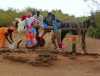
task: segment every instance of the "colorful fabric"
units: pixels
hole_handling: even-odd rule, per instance
[[[32,32],[28,33],[26,35],[26,45],[29,46],[35,46],[37,43],[36,38]]]
[[[38,20],[39,21],[39,25],[42,26],[43,26],[43,16],[41,14],[40,16],[34,15],[34,18]]]
[[[38,21],[33,17],[29,17],[31,18],[26,19],[26,26],[27,24],[26,29],[26,45],[32,47],[30,46],[35,46],[37,44],[36,37],[36,30],[37,29],[33,28],[33,24],[34,24]]]
[[[5,43],[6,39],[5,34],[6,34],[8,30],[9,29],[5,27],[1,27],[0,30],[0,48],[4,48],[5,47]]]
[[[26,20],[26,19],[32,17],[30,16],[31,15],[27,16],[24,15],[20,17],[21,19],[21,21]]]
[[[21,17],[21,21],[25,20],[27,17],[28,16],[21,16],[20,19]]]
[[[33,42],[30,40],[29,40],[26,42],[27,46],[33,46]]]
[[[26,34],[27,41],[28,40],[33,40],[34,38],[34,36],[32,32],[30,32]]]
[[[29,27],[33,28],[34,26],[38,26],[40,22],[38,22],[40,21],[34,18],[35,17],[31,17],[26,19],[26,23],[27,27]]]
[[[26,24],[25,20],[24,20],[18,23],[18,30],[17,28],[18,32],[23,32],[25,28]]]
[[[27,18],[26,21],[26,25],[31,25],[33,20],[35,19],[32,17],[29,18]]]

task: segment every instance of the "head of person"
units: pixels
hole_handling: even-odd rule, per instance
[[[30,17],[34,14],[32,14],[32,10],[27,10],[26,12],[26,16],[29,17]]]
[[[56,18],[54,14],[52,14],[52,20],[55,20]]]
[[[40,16],[40,11],[37,11],[36,15],[39,16]]]
[[[9,26],[8,24],[8,28],[9,30],[13,30],[14,27],[10,24]]]
[[[14,21],[8,25],[8,30],[16,31],[17,27],[16,26],[16,21]]]
[[[34,9],[32,12],[32,16],[33,16],[37,13],[36,12]]]
[[[52,16],[52,13],[50,12],[49,11],[48,16]]]
[[[25,17],[27,15],[27,11],[25,10],[22,12]]]

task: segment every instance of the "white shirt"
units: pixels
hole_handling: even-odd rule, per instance
[[[38,20],[39,20],[40,24],[39,22],[40,26],[43,26],[43,16],[42,15],[36,16],[38,15],[34,15],[34,18]]]

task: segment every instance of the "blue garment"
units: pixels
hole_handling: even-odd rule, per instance
[[[31,25],[34,19],[34,17],[29,17],[31,18],[27,18],[26,21],[26,25]]]
[[[33,29],[31,30],[33,33],[37,33],[35,28],[31,28]]]
[[[42,28],[47,29],[48,27],[49,26],[45,23],[43,23],[44,27]]]
[[[26,43],[27,46],[32,46],[33,44],[34,43],[30,40],[26,41]]]
[[[56,19],[52,21],[53,27],[53,31],[55,32],[59,32],[59,30],[61,25],[60,21],[59,23]]]

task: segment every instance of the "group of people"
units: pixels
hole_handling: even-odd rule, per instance
[[[38,46],[39,47],[43,46],[45,45],[45,41],[44,37],[46,33],[51,31],[52,30],[53,32],[51,37],[52,42],[54,45],[56,49],[60,49],[62,47],[61,38],[60,28],[61,26],[61,22],[55,15],[50,12],[48,14],[46,17],[43,17],[40,13],[40,11],[33,11],[30,10],[26,11],[22,14],[24,15],[19,18],[16,18],[14,23],[10,24],[12,25],[8,27],[0,27],[0,48],[4,48],[5,46],[5,40],[7,39],[10,44],[13,45],[14,45],[15,41],[14,43],[13,37],[13,33],[16,29],[17,32],[24,32],[25,34],[25,46],[28,48],[34,48]],[[18,46],[21,41],[21,40],[16,43],[17,47],[18,47]]]

